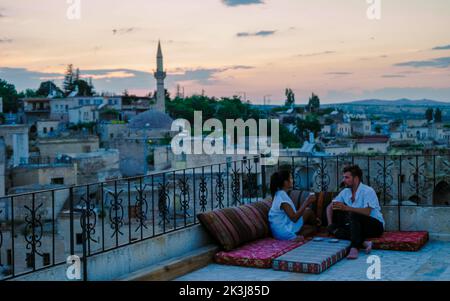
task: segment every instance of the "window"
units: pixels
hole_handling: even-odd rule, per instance
[[[54,129],[53,127],[50,127],[50,131],[51,133],[55,130]]]
[[[114,138],[114,134],[112,132],[110,135],[110,138]]]
[[[51,180],[51,184],[59,184],[63,185],[64,183],[64,178],[62,177],[58,178],[52,178]]]
[[[66,108],[66,112],[68,112],[68,105],[66,105],[65,108]]]
[[[89,145],[84,145],[83,147],[82,145],[82,150],[84,153],[88,153],[91,152],[91,146]]]
[[[43,129],[43,133],[46,134],[47,134],[47,128],[45,126]]]
[[[43,256],[43,265],[46,266],[50,265],[50,254],[48,253],[44,253]]]

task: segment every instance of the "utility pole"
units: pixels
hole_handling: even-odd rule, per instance
[[[147,147],[148,149],[148,133],[147,131],[149,127],[149,123],[148,122],[145,126],[144,131],[144,176],[146,176],[148,171],[148,163],[147,159],[148,153]]]
[[[270,104],[270,97],[273,95],[264,95],[263,99],[264,105]]]
[[[244,98],[245,99],[243,99],[245,103],[247,101],[246,92],[244,91],[237,91],[239,92],[234,92],[238,94],[243,94]]]

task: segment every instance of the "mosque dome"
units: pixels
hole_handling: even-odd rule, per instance
[[[173,120],[168,114],[155,110],[149,110],[144,112],[137,115],[130,120],[128,126],[131,129],[142,129],[146,128],[153,129],[166,130],[170,131]]]

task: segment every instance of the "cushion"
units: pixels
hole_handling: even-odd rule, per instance
[[[425,231],[405,232],[407,231],[385,232],[380,238],[374,238],[368,239],[373,242],[373,248],[376,249],[388,250],[407,251],[417,251],[423,246],[424,246],[429,239],[429,234]]]
[[[265,238],[244,245],[232,251],[227,252],[225,251],[220,252],[215,255],[214,259],[216,263],[249,267],[262,268],[271,268],[273,259],[305,243],[301,241],[284,241],[276,240],[273,238]]]
[[[271,235],[268,217],[268,213],[272,204],[270,200],[265,200],[237,207],[220,209],[209,212],[198,214],[198,219],[207,230],[223,248],[224,250],[229,251],[245,243],[270,236]]]
[[[331,238],[322,238],[321,242],[313,240],[273,260],[273,264],[272,265],[273,269],[292,272],[305,273],[311,273],[318,274],[324,271],[343,258],[344,258],[350,246],[350,241],[344,240],[340,240],[337,242],[333,242]]]

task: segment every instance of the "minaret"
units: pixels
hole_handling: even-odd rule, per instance
[[[157,82],[157,90],[156,103],[154,107],[156,111],[157,110],[165,113],[165,95],[164,80],[166,77],[166,72],[164,72],[163,65],[163,58],[160,41],[158,42],[157,59],[157,69],[155,73],[154,72],[154,76]]]

